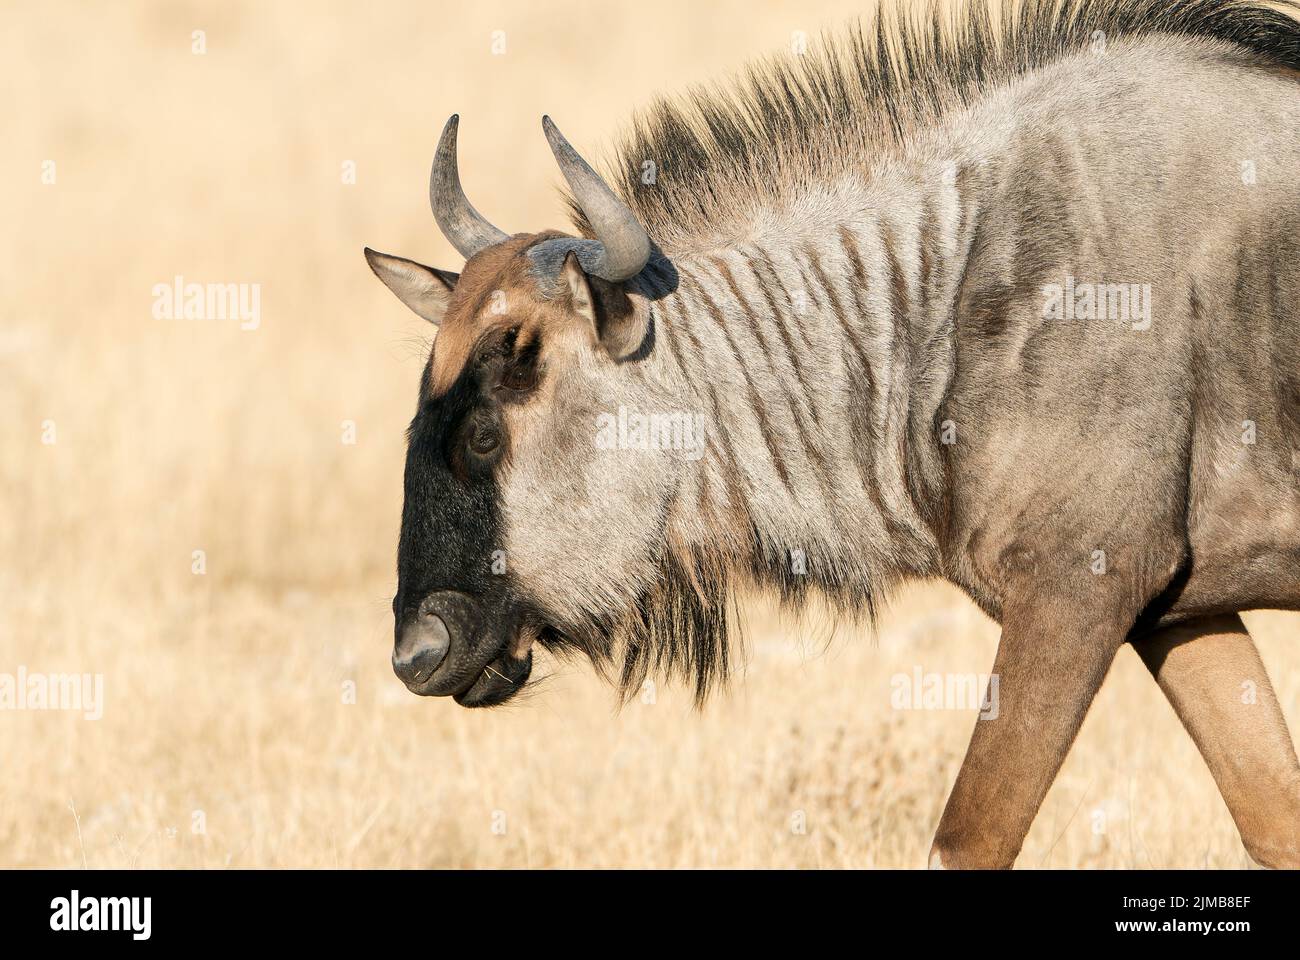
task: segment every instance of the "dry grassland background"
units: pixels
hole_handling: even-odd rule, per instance
[[[407,694],[388,667],[403,440],[430,331],[373,279],[360,254],[364,244],[456,270],[461,262],[434,227],[424,191],[434,143],[445,117],[459,111],[466,189],[489,218],[513,231],[565,225],[539,117],[549,111],[580,150],[599,157],[633,107],[850,18],[868,2],[478,2],[41,4],[5,12],[0,51],[7,92],[0,189],[0,669],[104,674],[104,718],[40,711],[0,711],[0,866],[369,866],[920,866],[974,721],[974,712],[893,710],[890,677],[903,671],[987,672],[998,631],[954,590],[919,585],[897,598],[875,629],[783,620],[761,599],[748,605],[748,670],[734,690],[697,715],[681,689],[623,707],[585,664],[538,663],[545,682],[504,710],[477,712]],[[1246,865],[1235,829],[1197,753],[1134,654],[1123,651],[1025,845],[1021,867],[1185,867]],[[261,324],[154,319],[152,289],[179,274],[188,281],[261,284]],[[1291,723],[1300,723],[1300,653],[1294,617],[1257,613],[1249,617]],[[205,30],[206,54],[191,53],[193,30]],[[206,573],[192,573],[194,550],[205,551]],[[506,53],[492,54],[495,30],[504,31]]]

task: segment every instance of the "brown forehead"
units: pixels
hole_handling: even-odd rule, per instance
[[[455,381],[471,357],[475,345],[495,328],[517,325],[529,318],[523,307],[537,300],[537,285],[529,270],[531,262],[525,254],[527,248],[557,233],[517,235],[477,253],[466,262],[436,336],[425,389],[428,396],[435,397],[445,393]],[[505,297],[503,312],[495,313],[491,309],[498,294]]]

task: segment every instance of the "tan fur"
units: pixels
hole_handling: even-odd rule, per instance
[[[930,860],[951,869],[1011,868],[1043,799],[1072,744],[1086,712],[1128,630],[1129,616],[1121,610],[1123,588],[1113,578],[1109,583],[1088,584],[1085,572],[1052,566],[1053,582],[1059,589],[1058,599],[1034,596],[1035,570],[1022,568],[1011,573],[1017,595],[1002,618],[1003,631],[991,674],[999,676],[1000,708],[996,718],[978,719],[964,760],[937,828]],[[1072,599],[1091,590],[1110,594],[1093,609]]]
[[[538,234],[519,234],[500,244],[484,249],[466,262],[435,341],[426,389],[428,397],[439,397],[451,387],[471,357],[475,345],[494,329],[515,326],[519,327],[521,344],[539,336],[547,343],[546,331],[573,321],[569,312],[548,305],[540,295],[536,279],[528,272],[528,261],[522,254],[527,248],[559,233],[547,232]],[[499,303],[502,312],[493,312]]]
[[[1244,846],[1257,863],[1274,868],[1300,868],[1300,766],[1274,690],[1256,648],[1239,615],[1230,614],[1169,628],[1135,645],[1202,754],[1239,829]]]

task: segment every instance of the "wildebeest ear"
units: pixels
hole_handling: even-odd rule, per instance
[[[570,295],[571,305],[574,312],[591,323],[594,332],[597,325],[591,287],[587,277],[580,264],[576,253],[571,251],[565,256],[560,273]]]
[[[458,274],[432,268],[410,260],[377,252],[367,247],[364,251],[366,259],[373,272],[400,300],[417,314],[435,325],[440,323],[450,301],[452,291],[458,279]]]
[[[621,283],[615,283],[585,274],[574,252],[570,252],[565,258],[560,274],[567,286],[574,311],[589,322],[598,341],[615,360],[620,360],[635,352],[642,344],[646,331],[646,311],[637,309]]]

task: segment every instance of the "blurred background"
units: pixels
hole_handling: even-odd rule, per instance
[[[0,264],[0,671],[102,674],[103,719],[71,711],[0,710],[0,866],[326,867],[341,866],[921,866],[975,718],[974,710],[902,710],[890,702],[896,675],[988,671],[998,630],[951,588],[919,585],[902,593],[874,628],[781,618],[763,597],[745,601],[749,646],[743,679],[700,714],[684,689],[648,689],[624,708],[585,663],[539,662],[537,690],[502,710],[477,712],[407,694],[388,667],[403,441],[431,332],[368,272],[363,244],[453,270],[462,262],[435,229],[426,199],[428,168],[442,122],[461,113],[461,174],[477,207],[510,231],[566,226],[539,118],[549,112],[580,151],[600,158],[635,107],[847,22],[873,1],[476,2],[47,4],[6,13],[0,48],[8,94],[0,189],[5,226]],[[1246,866],[1235,829],[1200,758],[1133,653],[1124,649],[1028,839],[1019,865],[1065,867]],[[153,288],[183,282],[260,285],[260,323],[159,318]],[[1300,723],[1300,653],[1293,616],[1249,615],[1290,722]]]

